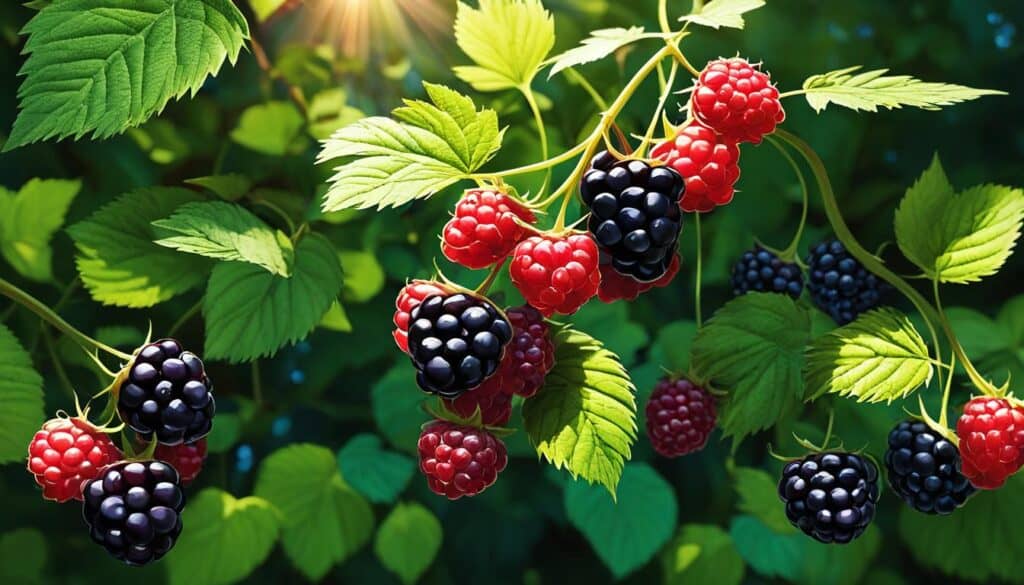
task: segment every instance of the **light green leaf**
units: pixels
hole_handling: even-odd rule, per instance
[[[233,141],[255,151],[272,156],[281,156],[300,153],[308,144],[308,140],[302,133],[305,121],[302,115],[291,102],[283,101],[272,101],[248,107],[242,114],[237,126],[233,129],[230,135]]]
[[[722,402],[719,422],[726,436],[731,436],[739,440],[752,433],[768,428],[799,405],[803,395],[803,385],[800,373],[804,349],[810,339],[810,313],[786,295],[768,293],[749,293],[726,303],[699,331],[692,347],[691,368],[699,382],[713,382],[714,386],[728,391],[728,395]]]
[[[687,21],[717,29],[723,27],[742,29],[746,25],[742,15],[765,5],[765,0],[713,0],[703,5],[699,11],[680,17],[678,21]]]
[[[443,86],[425,83],[424,87],[432,103],[410,100],[392,112],[395,119],[371,117],[342,128],[326,141],[318,157],[318,164],[338,158],[358,157],[337,167],[322,206],[325,212],[350,208],[397,207],[416,199],[428,197],[472,173],[490,159],[500,147],[504,131],[499,131],[496,112],[488,109],[477,111],[471,99]]]
[[[274,274],[286,277],[290,276],[294,255],[292,243],[285,234],[266,225],[263,221],[241,206],[221,201],[187,203],[181,206],[169,217],[152,222],[160,237],[155,240],[156,244],[183,252],[221,260],[245,262],[259,266]]]
[[[211,274],[203,306],[207,331],[205,354],[209,359],[224,359],[236,363],[272,355],[285,344],[298,342],[315,328],[337,297],[342,285],[342,272],[333,247],[322,235],[310,234],[302,239],[296,247],[293,274],[289,279],[277,276],[256,265],[238,262],[219,263]]]
[[[571,328],[565,328],[555,334],[556,364],[547,377],[543,391],[525,402],[523,408],[524,427],[537,452],[559,469],[565,467],[574,478],[581,477],[589,483],[600,483],[614,496],[624,464],[631,457],[631,446],[636,438],[636,418],[635,389],[625,369],[615,355],[603,347],[600,341]]]
[[[809,400],[830,392],[855,398],[860,402],[889,402],[906,397],[920,386],[929,383],[933,372],[927,345],[905,314],[890,308],[880,308],[861,315],[853,322],[817,338],[808,349],[804,373]]]
[[[736,549],[729,534],[717,526],[711,525],[689,524],[682,528],[679,534],[666,548],[661,556],[664,578],[664,585],[739,585],[743,580],[745,572],[745,564]]]
[[[374,550],[382,565],[397,575],[405,585],[413,585],[432,564],[441,547],[443,536],[441,524],[433,513],[418,503],[399,503],[382,523],[375,538]]]
[[[31,358],[10,330],[0,323],[0,403],[4,404],[0,411],[0,463],[20,461],[24,464],[26,457],[26,448],[35,432],[44,419],[42,386],[43,380],[33,367]]]
[[[290,0],[250,0],[253,11],[260,22],[264,22],[279,9]]]
[[[33,528],[21,528],[0,534],[0,581],[8,585],[43,585],[51,581],[46,577],[45,571],[48,555],[48,548],[46,539],[40,530]]]
[[[415,462],[407,456],[382,449],[381,441],[376,435],[365,433],[352,437],[338,453],[339,466],[344,476],[348,478],[353,487],[373,503],[393,503],[408,484],[416,467]]]
[[[646,38],[661,38],[662,34],[654,33],[646,33],[643,27],[635,26],[627,29],[619,27],[592,31],[589,37],[582,40],[580,45],[552,58],[554,64],[549,73],[549,79],[565,69],[603,59],[625,46]]]
[[[360,250],[340,250],[338,254],[343,270],[346,276],[343,294],[345,300],[357,303],[365,303],[381,292],[385,284],[386,278],[383,268],[373,252]]]
[[[503,89],[528,87],[544,59],[555,43],[554,19],[539,0],[480,0],[478,10],[459,1],[454,29],[457,44],[477,66],[454,66],[455,74],[479,91],[498,91]]]
[[[854,110],[876,112],[879,106],[892,109],[908,106],[932,110],[989,95],[1006,95],[1001,91],[972,88],[960,85],[922,81],[907,75],[887,76],[888,68],[856,73],[862,66],[854,66],[809,77],[803,84],[803,89],[808,102],[815,111],[820,113],[831,103]]]
[[[247,194],[251,189],[253,185],[251,179],[244,175],[235,173],[217,175],[200,177],[185,180],[184,182],[191,185],[195,185],[206,189],[221,198],[228,201],[237,201]]]
[[[779,534],[788,534],[796,531],[786,517],[784,507],[779,504],[776,480],[763,470],[747,467],[736,467],[733,472],[734,486],[740,498],[738,505],[739,510],[757,518],[775,532]]]
[[[338,129],[366,117],[365,113],[358,109],[347,104],[347,95],[344,89],[338,88],[331,88],[318,93],[311,98],[307,112],[307,118],[310,135],[320,140],[326,139]]]
[[[321,581],[334,565],[341,563],[367,543],[373,531],[374,517],[370,505],[345,482],[338,470],[334,454],[325,447],[309,444],[296,444],[275,451],[262,463],[254,494],[268,501],[279,510],[282,529],[282,542],[285,553],[295,568],[312,581]]]
[[[63,224],[68,209],[81,187],[81,180],[32,179],[15,194],[0,187],[0,252],[17,272],[28,279],[44,282],[52,281],[52,253],[50,242],[54,234]]]
[[[379,431],[395,448],[410,453],[415,453],[421,425],[429,419],[422,406],[426,396],[416,385],[414,374],[410,373],[408,362],[398,364],[390,369],[380,377],[371,389],[371,402],[374,420]]]
[[[340,332],[351,332],[353,328],[350,320],[344,307],[336,299],[319,322],[318,326],[327,329]]]
[[[233,64],[249,31],[244,17],[230,0],[134,0],[129,6],[121,0],[63,0],[43,8],[21,31],[29,37],[23,51],[29,55],[19,74],[26,77],[18,92],[21,110],[3,150],[55,137],[81,137],[91,132],[94,139],[106,138],[138,125],[163,109],[169,100],[198,92],[208,75],[216,75],[226,58]]]
[[[671,485],[645,463],[628,463],[623,471],[616,501],[598,486],[577,482],[567,484],[564,493],[566,512],[570,522],[582,532],[597,554],[617,579],[621,579],[648,562],[671,537],[676,525],[677,511],[676,499]]]
[[[279,524],[276,510],[265,500],[252,496],[239,499],[217,488],[206,488],[189,501],[185,518],[187,526],[175,546],[174,554],[167,557],[170,585],[228,585],[243,580],[268,557],[278,538]]]
[[[158,236],[150,222],[166,217],[179,207],[187,203],[202,200],[199,195],[186,189],[166,187],[149,187],[133,191],[99,209],[88,218],[67,228],[79,252],[76,261],[82,281],[94,299],[105,304],[137,308],[153,306],[203,283],[206,279],[210,264],[206,259],[179,253],[152,243]]]

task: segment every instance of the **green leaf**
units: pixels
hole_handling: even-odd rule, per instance
[[[569,50],[553,58],[554,64],[549,73],[549,79],[563,70],[569,68],[603,59],[625,46],[646,38],[662,38],[660,33],[646,33],[643,27],[635,26],[627,29],[622,27],[596,30],[591,32],[589,37],[582,40],[580,45]]]
[[[609,351],[617,355],[625,366],[632,366],[639,351],[647,345],[649,340],[646,329],[636,322],[631,320],[626,303],[587,303],[576,313],[569,318],[576,329],[587,331],[600,331]]]
[[[33,367],[31,358],[10,330],[0,323],[0,403],[4,404],[0,411],[0,463],[7,463],[17,461],[24,463],[26,459],[26,448],[35,432],[44,419],[42,386],[43,380]]]
[[[290,0],[250,0],[253,11],[259,21],[264,22],[279,9]]]
[[[49,582],[44,572],[47,563],[48,551],[47,541],[42,532],[34,528],[21,528],[0,534],[0,582],[10,585],[42,585]]]
[[[338,129],[366,117],[364,112],[347,104],[347,95],[344,89],[338,88],[331,88],[318,93],[310,100],[307,112],[307,119],[310,134],[315,138],[322,140],[328,138]]]
[[[555,42],[554,20],[539,0],[480,0],[478,10],[459,1],[454,30],[457,44],[476,65],[453,67],[455,74],[478,91],[496,91],[512,88],[527,88]]]
[[[249,31],[244,17],[230,0],[137,0],[128,5],[121,0],[63,0],[43,8],[21,31],[29,36],[23,51],[29,55],[19,74],[26,77],[18,92],[21,110],[3,150],[55,137],[81,137],[91,132],[94,139],[106,138],[138,125],[162,110],[169,100],[198,92],[208,75],[216,75],[226,58],[233,64]]]
[[[398,120],[381,117],[366,118],[339,130],[325,142],[318,158],[319,163],[342,157],[359,157],[336,168],[322,206],[325,212],[350,208],[397,207],[419,198],[426,198],[474,172],[494,155],[500,147],[504,131],[499,131],[496,112],[488,109],[477,111],[471,99],[443,86],[423,83],[432,103],[410,100],[391,114]]]
[[[169,217],[152,222],[161,237],[155,240],[156,244],[183,252],[221,260],[245,262],[259,266],[274,274],[286,277],[290,276],[294,257],[294,250],[291,242],[285,234],[278,230],[273,230],[260,219],[241,206],[220,201],[189,203],[181,206]]]
[[[307,147],[308,140],[302,133],[305,123],[305,119],[292,103],[285,101],[273,101],[248,107],[242,114],[238,124],[230,134],[233,141],[254,151],[273,156],[281,156],[300,153]]]
[[[989,95],[1006,95],[1001,91],[972,88],[953,84],[925,82],[907,75],[887,76],[888,68],[856,73],[862,66],[854,66],[809,77],[803,84],[804,95],[811,107],[819,114],[831,103],[854,110],[876,112],[879,107],[893,109],[908,106],[932,110]]]
[[[676,525],[677,505],[672,486],[645,463],[628,463],[623,471],[616,501],[598,486],[576,482],[567,484],[564,493],[566,512],[570,522],[581,531],[600,558],[617,579],[621,579],[648,562],[671,537]]]
[[[241,435],[242,420],[236,413],[217,413],[216,423],[207,438],[208,449],[210,453],[225,453],[235,445]]]
[[[659,364],[673,372],[682,374],[689,370],[692,345],[698,331],[696,322],[688,320],[683,320],[670,323],[658,329],[657,337],[652,348],[652,353],[658,352]]]
[[[410,370],[407,362],[392,367],[377,380],[371,390],[371,403],[374,420],[379,431],[395,448],[410,453],[417,453],[416,447],[421,425],[429,418],[421,407],[427,396],[416,385],[414,374]]]
[[[1007,260],[1020,234],[1024,213],[1024,191],[1004,186],[980,184],[955,196],[937,155],[930,166],[907,192],[896,212],[894,221],[897,241],[902,252],[930,277],[945,282],[965,284],[996,273]]]
[[[293,273],[290,278],[281,278],[253,264],[238,262],[219,263],[211,274],[203,305],[207,331],[205,354],[209,359],[224,359],[236,363],[273,355],[283,346],[301,340],[313,330],[337,297],[342,285],[342,273],[334,248],[328,240],[319,234],[309,234],[296,246]]]
[[[278,509],[282,528],[281,539],[285,553],[295,568],[312,581],[322,580],[333,566],[345,560],[367,543],[373,531],[374,517],[370,505],[345,482],[338,470],[334,454],[326,448],[310,444],[296,444],[275,451],[262,463],[254,494],[268,501]]]
[[[804,373],[809,398],[813,399],[829,392],[856,398],[860,402],[889,402],[906,397],[920,386],[928,383],[933,373],[927,346],[906,315],[892,308],[880,308],[861,315],[853,322],[817,338],[808,349]]]
[[[265,500],[252,496],[239,499],[217,488],[206,488],[189,501],[185,519],[188,529],[184,531],[175,546],[174,553],[167,558],[170,585],[228,585],[245,579],[254,569],[262,564],[270,553],[278,539],[279,525],[276,510]]]
[[[717,526],[711,525],[689,524],[683,527],[679,534],[666,548],[661,556],[664,578],[664,585],[688,585],[692,584],[739,585],[743,580],[745,569],[744,561],[737,551],[729,534]]]
[[[203,283],[206,279],[210,264],[208,260],[180,253],[154,244],[157,234],[150,222],[166,217],[183,204],[201,200],[199,195],[186,189],[166,187],[150,187],[133,191],[99,209],[88,218],[67,228],[79,252],[76,261],[82,281],[94,299],[105,304],[137,308],[149,307],[169,299]]]
[[[383,268],[372,251],[352,250],[342,250],[337,253],[346,276],[343,294],[345,300],[357,303],[365,303],[381,292],[385,284],[386,278]]]
[[[68,209],[81,187],[81,180],[32,179],[15,194],[0,187],[0,252],[16,271],[27,279],[43,282],[52,281],[52,252],[50,241],[55,233],[63,224]]]
[[[340,332],[351,332],[353,329],[352,324],[343,306],[336,299],[319,322],[318,326],[327,329]]]
[[[441,547],[443,536],[441,524],[433,513],[418,503],[399,503],[382,523],[375,538],[374,550],[382,565],[397,575],[405,585],[415,584],[433,562]]]
[[[586,334],[570,328],[564,328],[555,335],[556,365],[546,378],[544,391],[525,402],[523,408],[524,427],[537,452],[559,469],[565,467],[574,478],[581,477],[589,483],[600,483],[614,496],[625,463],[631,457],[631,446],[636,438],[636,418],[635,389],[625,369],[616,356],[605,348],[602,343]]]
[[[722,402],[719,422],[725,435],[741,440],[745,436],[772,426],[781,418],[798,407],[803,396],[803,385],[800,373],[804,349],[810,339],[810,316],[808,310],[798,305],[788,296],[774,293],[749,293],[729,302],[719,309],[698,333],[692,348],[691,369],[699,382],[713,382],[715,386],[728,391],[728,395]]]
[[[758,519],[778,534],[788,534],[797,531],[786,518],[784,506],[779,505],[776,480],[763,470],[747,467],[736,467],[733,472],[734,486],[740,498],[738,505],[739,510]]]
[[[723,27],[742,29],[746,26],[742,15],[765,5],[765,0],[713,0],[705,4],[698,12],[680,17],[678,21],[687,21],[717,29]]]
[[[408,484],[416,467],[415,462],[407,456],[383,450],[380,439],[376,435],[365,433],[352,437],[338,453],[339,466],[343,475],[348,478],[353,487],[373,503],[393,503]]]
[[[228,201],[237,201],[247,194],[251,189],[253,185],[251,179],[244,175],[235,173],[217,175],[200,177],[185,180],[184,182],[191,185],[195,185],[206,189],[221,198]]]

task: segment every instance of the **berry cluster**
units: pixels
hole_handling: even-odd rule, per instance
[[[889,434],[885,462],[888,473],[888,481],[894,492],[913,508],[927,514],[948,515],[964,504],[976,490],[961,472],[961,457],[956,446],[933,431],[923,422],[905,421],[898,424]]]
[[[770,292],[787,294],[795,299],[799,298],[803,289],[803,278],[800,268],[794,263],[786,263],[775,254],[758,246],[753,249],[744,253],[741,258],[734,266],[732,274],[732,283],[734,295],[738,296],[751,292]]]
[[[28,468],[42,488],[44,498],[62,503],[72,499],[82,500],[82,483],[95,478],[105,466],[122,458],[121,453],[108,436],[83,418],[55,418],[46,422],[33,438],[29,446]]]
[[[434,421],[425,428],[418,441],[419,463],[420,469],[426,476],[431,490],[452,500],[477,495],[495,482],[498,474],[506,467],[508,459],[506,448],[502,442],[484,429],[454,424],[446,421]]]
[[[778,487],[778,495],[785,504],[785,513],[791,524],[818,541],[825,543],[848,543],[860,536],[872,521],[879,495],[877,467],[871,461],[853,453],[830,452],[812,454],[800,460],[790,462],[785,466]]]
[[[597,245],[591,235],[576,233],[567,236],[541,235],[528,238],[516,247],[510,267],[511,279],[528,303],[547,317],[555,313],[570,314],[574,313],[598,292],[601,280],[599,265],[600,256]]]
[[[666,378],[658,382],[646,406],[646,428],[648,436],[655,451],[664,457],[673,458],[703,449],[716,423],[716,410],[713,397],[704,389],[685,379],[674,380]]]
[[[808,271],[808,281],[807,286],[813,301],[820,309],[828,314],[841,326],[853,321],[861,314],[878,306],[890,288],[888,284],[869,271],[847,251],[839,240],[829,240],[818,244],[812,249],[807,259]]]
[[[445,256],[452,261],[473,269],[488,267],[508,256],[516,244],[526,236],[525,225],[535,223],[534,214],[525,206],[505,193],[498,190],[475,189],[467,192],[457,205],[454,216],[444,228],[442,238],[442,250]]]

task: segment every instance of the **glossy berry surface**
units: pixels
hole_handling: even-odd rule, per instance
[[[431,490],[452,500],[479,494],[495,482],[498,474],[506,467],[508,459],[506,448],[502,441],[486,430],[458,425],[445,421],[434,421],[423,430],[418,441],[419,467],[426,477]]]
[[[959,438],[962,463],[962,472],[974,486],[980,489],[996,489],[1002,487],[1008,477],[1020,469],[1024,463],[1024,409],[1013,405],[1007,399],[986,397],[975,397],[966,404],[956,426],[956,431]]]
[[[734,196],[734,186],[740,176],[739,158],[740,152],[737,143],[722,136],[696,120],[677,131],[676,136],[657,145],[650,155],[663,161],[682,176],[686,188],[680,201],[681,208],[688,212],[708,212],[719,206],[728,204]]]
[[[498,373],[484,381],[481,385],[469,391],[463,393],[456,398],[444,400],[444,405],[447,410],[464,419],[471,419],[479,409],[481,423],[487,425],[502,426],[508,423],[512,412],[512,394],[504,392],[504,380],[500,368]]]
[[[27,469],[34,475],[37,484],[42,487],[44,499],[63,503],[72,499],[81,500],[83,483],[96,477],[104,467],[121,459],[122,455],[107,434],[97,429],[87,421],[80,418],[57,418],[47,421],[35,434],[29,445]]]
[[[880,306],[884,295],[890,290],[890,286],[868,270],[847,251],[841,242],[833,239],[820,243],[812,249],[807,259],[808,271],[807,287],[816,306],[829,315],[840,325],[845,325],[855,320],[860,314]]]
[[[743,142],[760,143],[764,135],[769,134],[786,118],[780,101],[778,90],[771,81],[770,76],[760,70],[760,65],[749,63],[746,59],[736,58],[720,59],[709,62],[701,72],[691,97],[691,112],[694,117],[728,139]]]
[[[195,480],[201,471],[207,456],[207,441],[205,438],[190,444],[184,444],[172,446],[164,445],[158,445],[154,453],[155,459],[166,462],[177,470],[180,476],[181,485],[188,486]]]
[[[895,493],[914,509],[927,514],[948,515],[964,504],[976,490],[961,472],[961,458],[956,446],[929,428],[925,423],[916,421],[903,421],[893,428],[888,437],[888,447],[885,458],[889,484]]]
[[[395,304],[396,308],[393,319],[395,327],[393,334],[396,343],[401,350],[408,353],[408,329],[410,321],[410,313],[422,300],[429,296],[447,294],[448,290],[442,283],[420,280],[412,280],[397,295]]]
[[[857,454],[840,452],[810,454],[803,459],[790,462],[784,468],[778,487],[778,493],[785,506],[785,513],[791,524],[820,542],[842,544],[848,543],[860,536],[873,520],[879,495],[878,470],[873,462]]]
[[[151,460],[138,462],[121,462],[107,467],[101,476],[88,482],[84,488],[83,516],[90,529],[91,538],[116,558],[132,565],[145,565],[162,557],[173,547],[182,530],[181,515],[185,502],[177,471],[165,462]]]
[[[679,202],[685,185],[679,174],[669,167],[661,166],[653,167],[643,160],[613,160],[606,151],[594,156],[591,169],[584,174],[580,187],[581,198],[590,211],[588,228],[614,270],[643,282],[653,282],[665,274],[673,258],[682,224]]]
[[[177,340],[163,339],[143,346],[132,360],[127,380],[121,385],[118,395],[118,410],[124,423],[147,440],[155,433],[160,444],[174,445],[198,440],[210,432],[216,409],[212,392],[212,385],[205,372],[204,365],[200,358],[192,352],[184,351]]]
[[[555,348],[550,336],[550,328],[541,313],[533,307],[527,305],[508,309],[506,313],[513,328],[513,337],[506,351],[506,355],[502,363],[501,376],[505,393],[528,397],[534,396],[543,386],[545,378],[555,364]]]
[[[492,303],[482,298],[477,298],[464,293],[446,295],[433,295],[426,298],[412,310],[409,331],[410,354],[417,371],[417,382],[422,389],[445,398],[454,398],[480,385],[497,372],[505,347],[512,338],[512,327]]]
[[[533,236],[524,240],[515,248],[510,268],[511,279],[526,301],[547,317],[555,313],[572,314],[597,293],[601,277],[599,266],[600,255],[596,242],[589,234],[574,233],[567,236],[549,235]]]
[[[507,194],[494,189],[475,189],[467,191],[457,204],[454,215],[444,228],[442,234],[442,250],[445,256],[452,261],[472,269],[488,267],[506,258],[518,242],[524,238],[527,232],[520,222],[531,224],[535,222],[535,216],[530,210]]]
[[[655,451],[663,457],[674,458],[703,449],[716,423],[717,415],[713,397],[704,389],[685,379],[672,380],[667,378],[658,382],[648,401],[645,409],[647,434]]]
[[[601,272],[601,282],[598,292],[598,297],[602,302],[609,303],[621,300],[634,300],[640,295],[654,288],[661,288],[669,285],[678,273],[681,261],[678,253],[673,258],[666,273],[660,278],[653,282],[641,282],[631,277],[623,275],[614,270],[610,264],[602,264],[600,268]]]
[[[770,292],[787,294],[795,299],[799,298],[804,287],[803,276],[799,266],[794,263],[783,262],[777,255],[758,246],[751,250],[744,253],[738,262],[734,265],[731,280],[734,295],[739,296],[751,291],[758,292]]]

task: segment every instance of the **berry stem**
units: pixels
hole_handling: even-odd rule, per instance
[[[698,329],[702,326],[701,286],[702,274],[702,241],[700,212],[695,212],[694,216],[696,243],[696,263],[695,288],[695,322]]]
[[[639,158],[644,158],[646,151],[652,140],[668,99],[672,91],[675,79],[679,66],[678,62],[673,62],[667,81],[658,104],[653,114],[647,130],[641,143],[635,152],[635,156]]]
[[[693,77],[698,78],[700,77],[700,71],[695,68],[689,61],[681,50],[674,44],[668,44],[676,63],[681,64]]]
[[[132,356],[96,340],[75,328],[49,308],[26,292],[0,277],[0,293],[34,313],[39,317],[73,339],[81,345],[97,348],[125,361],[130,360]]]
[[[504,258],[502,261],[494,265],[486,278],[473,292],[479,295],[486,295],[500,273],[505,263]]]
[[[667,0],[659,0],[658,5],[658,19],[660,28],[662,32],[668,34],[672,32],[671,26],[669,21],[667,7]]]
[[[524,97],[533,115],[537,130],[538,138],[541,144],[541,155],[543,159],[547,160],[549,155],[549,147],[544,120],[532,88],[527,84],[520,88],[520,90]],[[544,180],[537,194],[543,194],[547,189],[551,179],[552,169],[549,165],[546,172]]]
[[[574,68],[570,67],[565,69],[565,73],[570,80],[580,85],[590,96],[600,111],[604,111],[608,109],[608,105],[606,101],[588,80]]]
[[[974,365],[969,359],[957,338],[951,324],[944,312],[939,289],[939,282],[937,277],[932,279],[934,296],[939,322],[951,344],[954,355],[960,360],[968,376],[978,389],[984,394],[991,396],[999,395],[997,389],[977,371]]]
[[[793,238],[786,248],[778,252],[778,256],[783,260],[788,262],[795,259],[801,238],[805,227],[808,214],[809,202],[809,195],[806,180],[802,171],[799,166],[780,141],[769,135],[766,137],[768,141],[786,160],[790,165],[797,177],[800,184],[802,195],[802,212],[800,222],[797,230]]]
[[[203,302],[202,298],[195,303],[173,323],[167,332],[167,337],[174,337],[175,335],[181,327],[195,316],[201,310]]]
[[[492,178],[493,177],[506,177],[532,173],[548,169],[559,164],[573,159],[585,150],[587,146],[586,141],[577,145],[571,149],[555,157],[527,165],[494,173],[480,173],[469,175],[468,178],[475,180]]]

